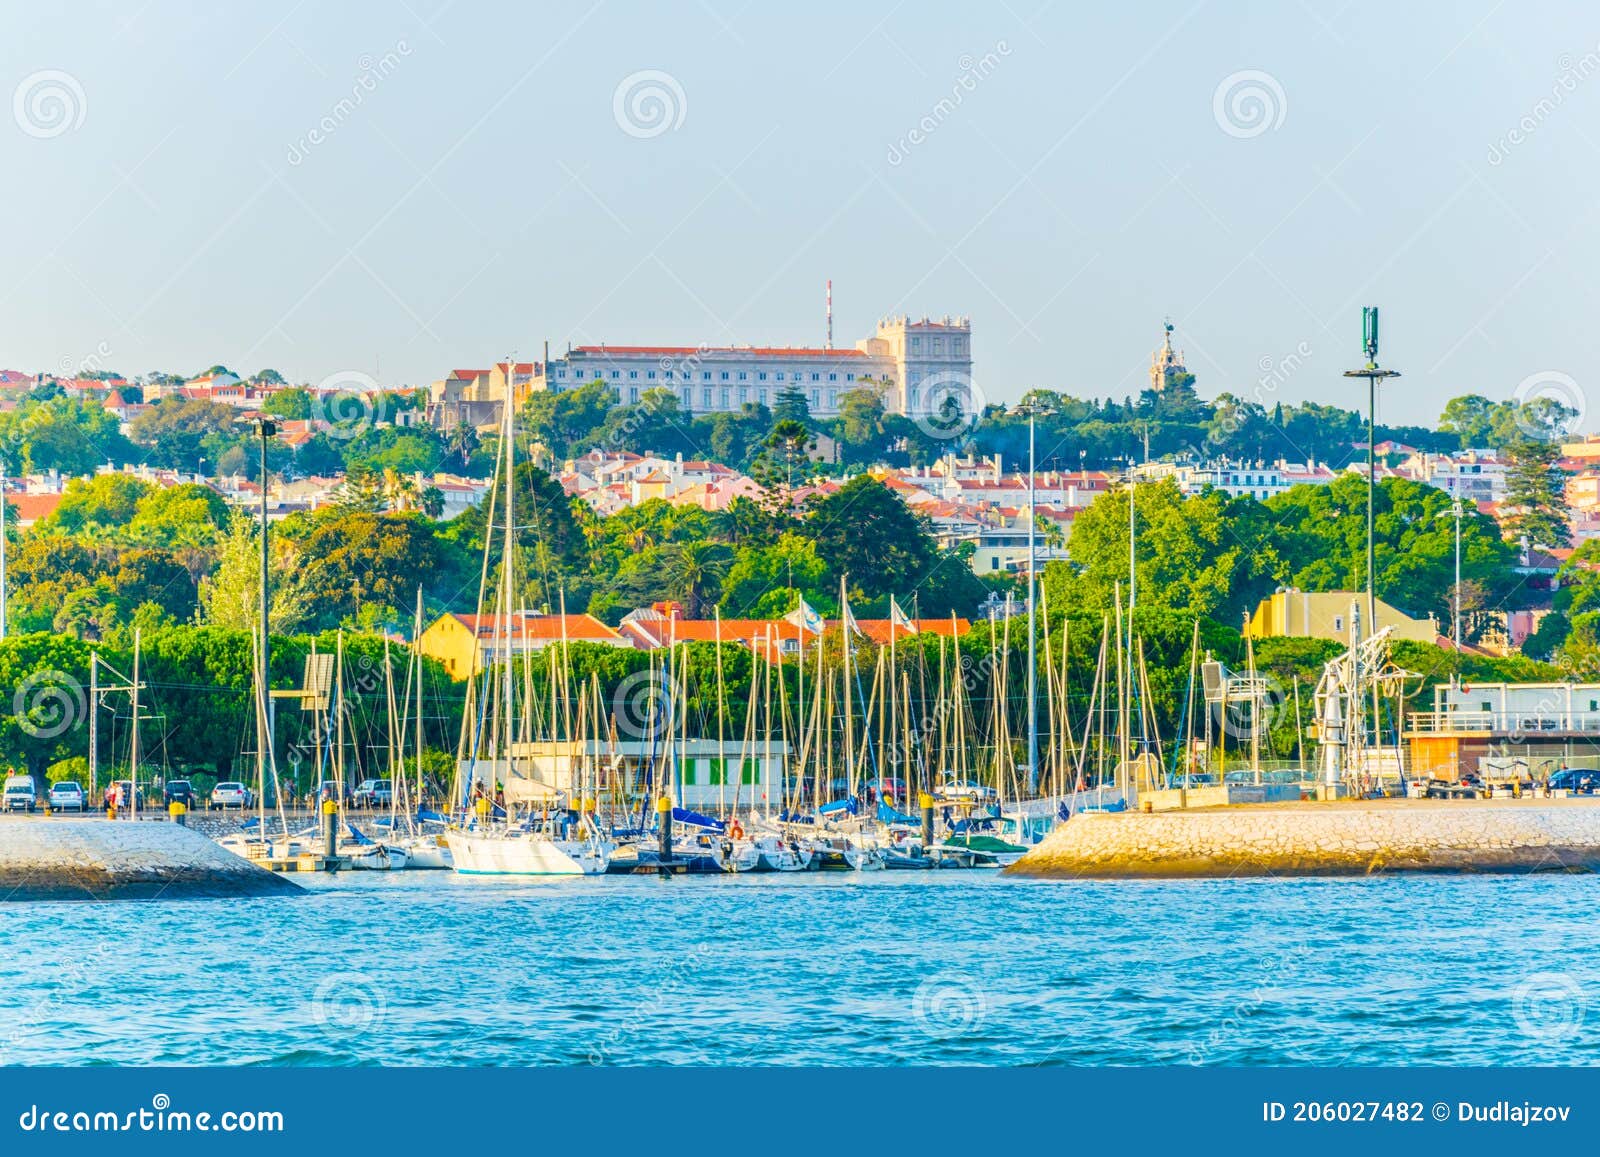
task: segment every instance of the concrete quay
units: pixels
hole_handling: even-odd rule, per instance
[[[1205,878],[1247,876],[1349,876],[1399,872],[1516,872],[1600,870],[1600,799],[1405,800],[1272,803],[1158,812],[1080,813],[1059,827],[1007,871],[1018,876],[1113,878]]]
[[[108,821],[99,819],[28,818],[0,822],[0,900],[92,900],[262,896],[300,893],[302,888],[226,850],[198,832],[169,822]]]

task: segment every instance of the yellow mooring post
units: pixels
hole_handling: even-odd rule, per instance
[[[187,808],[181,801],[175,800],[168,804],[168,813],[171,821],[181,826],[186,826],[186,814]]]
[[[934,841],[934,798],[930,793],[922,792],[919,798],[921,810],[923,856],[929,855]]]
[[[336,857],[337,843],[337,802],[333,799],[323,799],[321,806],[324,849],[325,858],[330,862]]]
[[[668,795],[661,795],[656,802],[656,809],[658,817],[658,874],[664,877],[671,875],[672,851],[672,800]]]

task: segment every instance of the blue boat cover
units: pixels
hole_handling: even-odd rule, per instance
[[[360,845],[368,845],[374,842],[356,829],[355,826],[347,821],[346,826],[348,836],[351,842]]]
[[[877,817],[880,823],[919,824],[921,818],[895,810],[880,798],[877,807]]]
[[[682,808],[674,807],[671,814],[674,823],[704,828],[720,833],[725,829],[723,823],[711,817]]]
[[[836,801],[820,806],[817,810],[820,815],[827,815],[845,812],[851,815],[858,814],[858,803],[853,797],[843,800]]]
[[[446,817],[430,809],[419,807],[416,816],[417,821],[422,822],[446,822]]]

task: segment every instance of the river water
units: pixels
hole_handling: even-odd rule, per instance
[[[1593,876],[1467,877],[1149,882],[1019,881],[979,872],[506,882],[418,872],[318,878],[305,896],[242,901],[0,905],[0,1064],[981,1064],[1468,1065],[1594,1063],[1600,1055],[1600,879]]]

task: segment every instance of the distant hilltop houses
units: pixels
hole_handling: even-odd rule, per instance
[[[461,424],[487,429],[499,422],[500,406],[508,394],[520,402],[530,392],[571,389],[599,380],[612,387],[622,403],[638,403],[648,389],[671,390],[685,410],[698,414],[737,411],[746,404],[773,405],[781,391],[799,391],[814,417],[836,417],[840,394],[865,387],[880,392],[887,412],[908,415],[938,411],[951,401],[973,411],[971,326],[969,317],[911,318],[902,316],[879,321],[875,333],[850,348],[619,344],[580,345],[547,362],[497,363],[486,369],[457,369],[430,385],[428,417],[435,426],[452,428]]]
[[[972,330],[969,317],[900,317],[881,319],[872,334],[849,347],[655,344],[582,344],[540,361],[495,361],[481,368],[455,368],[427,388],[426,407],[371,418],[373,426],[429,423],[439,434],[460,435],[463,427],[493,430],[508,398],[519,404],[538,392],[574,390],[597,381],[609,387],[621,405],[640,404],[650,391],[665,391],[690,415],[731,412],[800,398],[814,419],[837,417],[843,394],[872,389],[890,413],[915,416],[958,404],[969,414],[983,401],[973,386]],[[927,521],[943,546],[966,546],[978,573],[1019,572],[1028,562],[1030,479],[999,455],[949,454],[915,468],[880,464],[869,471]],[[1341,466],[1322,461],[1187,459],[1130,463],[1118,471],[1039,471],[1031,480],[1036,555],[1042,561],[1065,558],[1074,519],[1101,494],[1116,487],[1169,481],[1186,495],[1209,490],[1266,502],[1300,485],[1328,485],[1346,473],[1366,471],[1366,444],[1352,445]],[[770,500],[772,496],[734,464],[615,447],[590,449],[549,467],[565,492],[603,518],[653,500],[717,513],[742,500]],[[13,410],[43,385],[108,410],[128,435],[141,414],[171,399],[228,406],[248,422],[286,388],[319,392],[317,385],[292,386],[270,371],[248,379],[216,366],[190,379],[156,374],[137,379],[92,373],[58,374],[0,370],[0,411]],[[1377,475],[1426,483],[1498,519],[1507,496],[1509,463],[1500,451],[1482,448],[1437,453],[1386,440],[1377,445]],[[1564,444],[1560,461],[1574,542],[1600,537],[1600,436]],[[324,454],[309,475],[269,481],[266,505],[273,518],[335,502],[346,479]],[[416,474],[387,482],[412,494],[430,491],[430,506],[449,518],[480,503],[490,484],[482,479],[440,473]],[[9,481],[8,494],[24,526],[46,517],[69,480],[47,472]],[[1160,394],[1193,393],[1193,381],[1168,323],[1148,366],[1150,388]],[[207,478],[107,463],[99,470],[135,472],[160,486],[200,480],[234,503],[253,506],[261,499],[260,485],[239,476]],[[314,403],[310,418],[276,418],[276,439],[297,453],[333,425]],[[829,494],[849,479],[844,477],[798,477],[784,499],[799,510],[810,496]],[[819,429],[811,455],[816,462],[832,461],[832,439]]]

